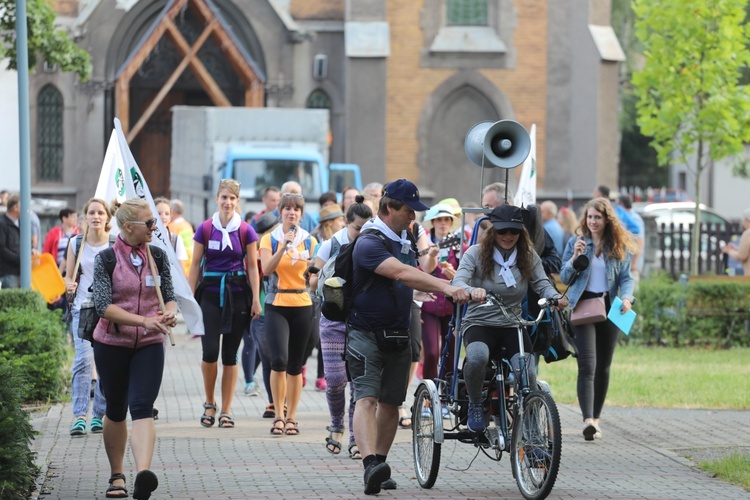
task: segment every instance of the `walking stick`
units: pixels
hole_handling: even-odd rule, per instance
[[[76,258],[72,279],[77,282],[78,280],[78,271],[80,266],[84,245],[87,240],[89,230],[89,226],[87,225],[84,231],[84,233]],[[72,307],[72,303],[75,298],[75,294],[68,294],[69,307]],[[77,287],[76,292],[77,294]]]
[[[147,254],[151,273],[154,278],[154,282],[161,310],[164,314],[166,311],[165,304],[163,298],[160,286],[160,276],[157,272],[154,260],[151,253],[150,245],[146,244]],[[175,346],[174,338],[170,327],[167,325],[169,339],[172,346]],[[159,282],[157,285],[157,275],[159,280]]]

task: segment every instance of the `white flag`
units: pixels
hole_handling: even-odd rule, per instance
[[[167,235],[168,234],[155,207],[152,195],[142,174],[128,146],[127,141],[122,131],[119,119],[114,118],[115,129],[112,133],[106,152],[96,191],[95,196],[109,202],[116,200],[122,202],[128,199],[138,198],[145,199],[149,204],[157,222],[157,228],[153,233],[153,238],[151,243],[165,251],[168,257],[173,285],[178,305],[186,322],[188,329],[192,334],[203,335],[204,331],[202,312],[194,297]]]
[[[523,206],[525,207],[532,204],[536,204],[536,190],[537,186],[536,163],[536,125],[532,124],[530,131],[530,152],[523,164],[521,175],[519,182],[519,186],[514,199],[514,205],[519,207]]]

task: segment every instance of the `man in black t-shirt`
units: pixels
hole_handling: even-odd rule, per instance
[[[402,178],[385,186],[377,217],[363,226],[363,233],[370,228],[381,233],[364,233],[356,241],[353,256],[353,286],[354,300],[348,322],[347,359],[354,390],[356,405],[354,417],[354,433],[365,467],[364,477],[366,494],[377,494],[382,487],[392,489],[397,486],[390,478],[390,469],[386,459],[398,427],[398,406],[405,400],[411,357],[409,333],[413,289],[428,292],[442,292],[460,304],[469,300],[468,292],[416,269],[416,253],[408,227],[415,218],[415,212],[429,209],[419,200],[419,192],[414,184]]]

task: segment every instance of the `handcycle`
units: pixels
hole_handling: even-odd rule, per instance
[[[539,299],[540,312],[534,320],[525,320],[516,316],[503,302],[500,297],[488,292],[485,307],[498,307],[504,316],[516,326],[520,357],[517,373],[512,367],[510,361],[502,353],[500,359],[491,360],[486,373],[482,391],[483,405],[487,427],[483,433],[474,432],[467,427],[468,397],[459,364],[462,333],[456,337],[456,354],[452,360],[447,359],[448,348],[444,349],[438,376],[435,380],[423,380],[416,389],[412,411],[412,441],[416,476],[421,488],[430,488],[435,484],[439,469],[442,443],[449,439],[475,446],[491,459],[499,462],[504,452],[510,454],[512,474],[522,495],[527,499],[544,499],[550,494],[557,477],[561,456],[561,425],[557,407],[546,383],[539,380],[536,387],[530,387],[527,370],[529,357],[534,354],[525,352],[523,339],[524,329],[539,323],[550,308],[558,305],[555,299]],[[446,345],[455,331],[460,331],[455,323],[460,321],[460,315],[454,314]],[[442,411],[444,405],[451,413],[450,425],[445,428]]]

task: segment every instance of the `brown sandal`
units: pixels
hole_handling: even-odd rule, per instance
[[[284,430],[284,434],[294,436],[299,435],[299,426],[297,421],[291,419],[287,419],[285,423]]]
[[[283,418],[278,417],[274,419],[273,424],[270,430],[270,434],[276,436],[280,436],[284,435],[286,422]],[[282,423],[282,427],[276,427],[278,422]]]

